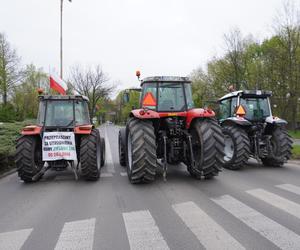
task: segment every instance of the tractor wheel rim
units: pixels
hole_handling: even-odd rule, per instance
[[[229,135],[225,135],[224,137],[225,143],[224,153],[225,153],[224,159],[227,163],[229,161],[233,158],[234,152],[234,144],[232,139]]]
[[[131,172],[132,166],[132,142],[130,132],[128,135],[127,144],[127,148],[128,164],[129,169]]]

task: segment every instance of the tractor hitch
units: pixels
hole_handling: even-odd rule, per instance
[[[203,175],[203,170],[200,170],[197,168],[194,156],[192,144],[192,137],[188,132],[184,131],[185,134],[188,141],[188,143],[190,154],[190,165],[194,172],[199,173],[202,177]]]
[[[50,164],[49,166],[48,162],[45,162],[43,166],[39,172],[32,177],[32,181],[37,181],[46,171],[50,169]]]

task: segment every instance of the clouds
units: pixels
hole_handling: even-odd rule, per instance
[[[100,63],[113,80],[121,80],[125,86],[139,85],[135,77],[135,69],[142,69],[142,76],[162,74],[177,75],[187,75],[196,67],[204,64],[211,56],[222,53],[223,35],[233,27],[240,27],[243,34],[254,33],[262,38],[271,32],[270,27],[277,10],[281,7],[281,0],[268,0],[264,1],[254,0],[250,1],[229,0],[225,1],[215,0],[159,0],[100,0],[75,0],[71,3],[64,1],[64,59],[65,69],[76,63],[87,64]],[[5,32],[22,57],[24,63],[32,62],[38,66],[42,66],[47,71],[49,67],[59,68],[59,0],[12,0],[8,1],[0,0],[1,7],[0,14],[0,30]]]

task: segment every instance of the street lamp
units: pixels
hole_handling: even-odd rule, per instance
[[[59,0],[61,1],[60,6],[60,76],[62,80],[63,76],[63,37],[62,32],[63,34],[62,29],[63,29],[62,25],[63,21],[62,22],[63,12],[63,0]],[[72,0],[67,0],[70,2],[72,2]]]

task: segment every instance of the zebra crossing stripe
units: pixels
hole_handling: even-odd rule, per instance
[[[148,210],[141,211],[136,211],[127,213],[123,213],[123,217],[128,238],[130,246],[130,249],[135,250],[139,250],[141,249],[146,250],[150,250],[156,249],[165,250],[169,249],[167,244],[160,232],[153,218]]]
[[[277,195],[262,189],[253,189],[255,190],[250,190],[246,192],[249,193],[249,194],[267,203],[284,211],[300,219],[300,205],[294,202]]]
[[[284,190],[291,192],[295,194],[300,195],[300,187],[298,186],[297,186],[290,184],[283,184],[279,185],[276,185],[276,187],[277,187]]]
[[[299,250],[300,242],[300,236],[276,222],[248,206],[229,195],[225,195],[218,198],[212,199],[215,203],[219,205],[228,212],[254,230],[270,241],[278,247],[282,249],[288,249],[290,250],[295,249]]]
[[[56,245],[55,250],[89,250],[93,248],[94,235],[95,223],[95,218],[84,220],[70,222],[66,223],[65,224],[59,237],[58,241]]]
[[[196,236],[203,246],[207,249],[217,250],[218,249],[222,250],[225,249],[246,249],[217,223],[211,218],[193,202],[187,202],[173,205],[172,206],[175,211],[187,226]]]
[[[10,232],[0,233],[0,249],[3,250],[17,250],[21,249],[21,248],[31,233],[33,229],[25,229],[23,230],[14,231]]]

